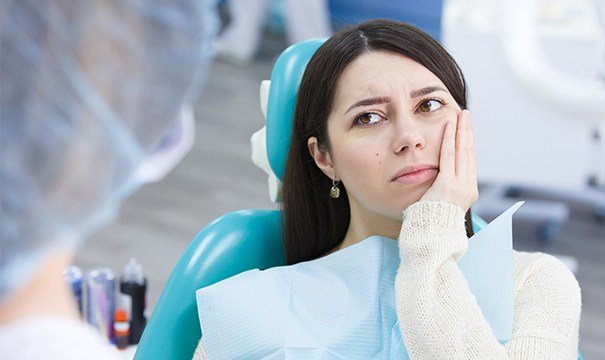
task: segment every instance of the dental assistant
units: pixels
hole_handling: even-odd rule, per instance
[[[1,138],[0,173],[1,188],[0,203],[1,234],[0,243],[0,359],[118,359],[122,357],[96,330],[81,321],[72,292],[63,279],[63,271],[72,264],[77,249],[86,238],[114,220],[123,200],[145,182],[144,176],[137,175],[137,169],[149,164],[149,156],[167,151],[161,140],[184,130],[180,110],[193,101],[209,62],[206,50],[215,31],[207,19],[214,16],[204,1],[78,1],[38,1],[20,0],[1,2],[0,85]],[[156,169],[156,174],[165,174],[170,168]]]

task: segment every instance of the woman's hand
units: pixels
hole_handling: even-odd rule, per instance
[[[444,201],[461,207],[466,212],[478,197],[477,172],[477,162],[473,147],[472,125],[469,110],[463,110],[458,115],[458,119],[449,121],[446,126],[442,142],[440,153],[439,173],[431,186],[419,200]]]

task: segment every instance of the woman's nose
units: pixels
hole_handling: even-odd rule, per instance
[[[408,151],[413,150],[411,149],[419,150],[423,149],[426,145],[426,141],[420,130],[416,127],[409,121],[403,121],[406,123],[394,126],[394,131],[393,150],[396,154],[401,152]]]

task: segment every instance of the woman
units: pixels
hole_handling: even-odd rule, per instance
[[[297,100],[292,139],[283,185],[284,243],[288,263],[294,266],[347,256],[375,236],[397,240],[400,259],[394,280],[396,318],[408,354],[412,359],[447,358],[482,359],[576,359],[581,302],[580,289],[571,272],[554,257],[540,253],[514,253],[514,317],[512,335],[504,345],[499,342],[483,315],[457,263],[465,252],[473,232],[470,219],[470,206],[478,197],[476,160],[473,148],[471,119],[467,106],[465,81],[456,63],[439,44],[418,29],[394,21],[376,20],[342,30],[324,43],[309,62],[301,83]],[[218,342],[209,343],[211,324],[202,316],[203,337],[195,356],[211,359]],[[255,279],[268,276],[270,270],[244,276],[246,282],[228,279],[225,286],[254,283]],[[304,322],[305,312],[297,309],[299,317],[288,316],[288,322]],[[339,309],[326,300],[326,318]],[[296,291],[289,291],[288,308],[296,303]],[[387,316],[379,299],[375,316]],[[256,298],[241,299],[242,304],[251,304]],[[357,275],[362,283],[366,274],[362,270]],[[276,358],[287,357],[287,352],[275,353]],[[369,328],[369,336],[380,329]],[[255,340],[247,339],[246,344],[256,344]],[[367,298],[380,296],[369,292]],[[393,348],[395,341],[384,343]],[[288,324],[285,329],[297,328]]]

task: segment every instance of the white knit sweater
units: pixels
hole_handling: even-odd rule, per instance
[[[443,202],[421,201],[410,206],[403,212],[403,223],[398,242],[403,265],[398,270],[395,286],[398,319],[406,348],[411,359],[577,359],[577,352],[581,306],[581,294],[577,281],[567,267],[555,257],[542,253],[514,252],[514,314],[512,338],[504,346],[495,338],[476,301],[457,263],[467,249],[468,241],[465,230],[464,212],[460,207]],[[194,353],[194,359],[207,359],[202,340]]]

